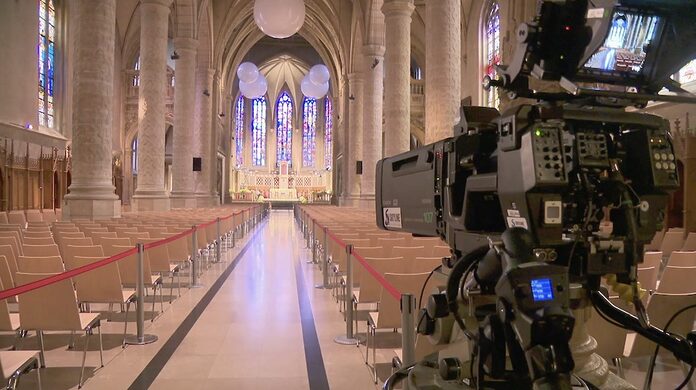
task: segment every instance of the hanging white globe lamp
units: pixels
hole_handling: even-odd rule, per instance
[[[299,31],[303,24],[305,19],[305,5],[303,0],[255,0],[254,7],[254,19],[257,26],[267,35],[279,39],[287,38],[293,35]]]

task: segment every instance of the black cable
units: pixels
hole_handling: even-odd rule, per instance
[[[607,322],[615,326],[625,330],[631,331],[632,330],[623,325],[609,318],[597,308],[595,306],[595,311]]]
[[[422,286],[422,287],[419,298],[418,305],[418,307],[419,311],[422,306],[422,300],[424,292],[425,289],[429,280],[435,272],[442,268],[444,266],[442,265],[438,265],[437,267],[432,270],[426,279]]]
[[[651,359],[651,365],[646,375],[649,375],[648,387],[650,389],[652,381],[656,362],[658,353],[660,348],[660,344],[657,344]],[[692,357],[691,368],[685,379],[682,383],[677,389],[681,389],[688,384],[694,371],[694,366],[696,363],[696,352],[693,347],[689,344]],[[664,332],[667,332],[669,327],[674,320],[681,314],[692,308],[696,308],[696,304],[692,304],[683,308],[678,311],[669,319],[664,328]]]

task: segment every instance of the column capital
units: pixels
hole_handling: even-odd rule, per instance
[[[198,47],[198,40],[196,39],[185,37],[175,37],[173,40],[175,50],[184,50],[195,51]]]
[[[172,0],[141,0],[139,1],[143,4],[150,4],[163,6],[167,8],[171,8]]]
[[[410,17],[415,9],[415,6],[411,0],[384,0],[384,3],[381,9],[385,17],[385,18],[401,16],[406,17]]]
[[[347,74],[348,82],[350,83],[363,82],[364,80],[364,76],[363,72],[354,72]]]
[[[365,44],[363,47],[363,54],[367,56],[376,57],[383,57],[385,52],[385,47],[384,45],[374,44]]]

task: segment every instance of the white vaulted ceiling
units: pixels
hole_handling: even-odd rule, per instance
[[[302,97],[302,93],[300,89],[300,84],[302,79],[309,69],[309,65],[300,60],[289,55],[281,55],[267,61],[266,63],[260,64],[259,68],[262,74],[267,78],[268,84],[268,95],[271,101],[275,101],[277,97],[286,85],[295,102],[301,101]]]

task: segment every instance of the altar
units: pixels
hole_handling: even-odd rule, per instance
[[[297,200],[297,193],[296,189],[292,188],[270,188],[270,200],[276,200],[293,201]]]

